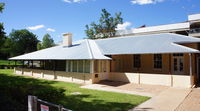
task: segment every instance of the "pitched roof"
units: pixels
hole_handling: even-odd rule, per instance
[[[65,46],[62,45],[49,48],[41,50],[26,54],[18,56],[9,59],[12,60],[79,60],[83,59],[87,60],[100,59],[110,59],[110,58],[103,55],[100,51],[98,47],[94,42],[93,40],[89,40],[85,39],[87,40],[83,40],[73,43],[73,45],[69,47]]]
[[[199,53],[199,51],[195,49],[180,45],[177,43],[189,43],[200,42],[200,39],[192,37],[175,34],[167,33],[163,34],[158,34],[134,36],[123,37],[115,38],[108,39],[96,40],[96,42],[101,49],[102,53],[106,55],[110,55],[129,54],[145,54],[164,53]]]
[[[69,47],[64,46],[62,45],[49,48],[38,51],[11,58],[9,59],[14,60],[73,60],[88,59],[92,60],[97,59],[111,59],[108,57],[104,55],[111,55],[132,54],[145,54],[166,53],[199,53],[199,51],[195,49],[180,45],[177,43],[189,43],[200,42],[200,39],[192,37],[182,35],[167,33],[165,34],[157,34],[138,36],[121,37],[96,40],[89,40],[87,39],[73,43],[73,45]]]

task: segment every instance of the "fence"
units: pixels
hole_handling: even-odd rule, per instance
[[[28,99],[28,111],[72,111],[72,110],[64,108],[62,105],[57,105],[43,100],[39,99],[35,96],[30,96],[29,94]]]

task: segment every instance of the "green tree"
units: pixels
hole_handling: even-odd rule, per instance
[[[39,50],[43,49],[43,47],[41,42],[38,42],[37,45],[37,50]]]
[[[4,51],[3,49],[4,45],[4,44],[6,40],[6,34],[5,36],[6,33],[4,31],[3,23],[0,23],[0,59],[4,59],[7,58],[4,54],[3,50]],[[0,3],[0,12],[1,14],[3,10],[5,5],[4,3]]]
[[[42,42],[42,46],[44,49],[47,48],[54,46],[55,46],[55,45],[54,41],[48,33],[44,35]]]
[[[39,41],[37,38],[37,36],[31,32],[26,29],[21,29],[23,30],[12,30],[12,31],[9,35],[10,38],[12,43],[11,47],[11,51],[10,51],[11,56],[15,56],[23,54],[32,52],[37,50],[37,44]]]
[[[5,4],[4,3],[0,3],[0,12],[2,12],[4,8]]]
[[[85,32],[88,38],[91,39],[105,38],[115,36],[116,30],[114,29],[116,29],[118,24],[122,24],[123,22],[123,18],[121,16],[121,12],[115,13],[115,17],[112,17],[110,13],[105,9],[102,9],[101,18],[100,16],[99,22],[98,24],[94,22],[91,23],[89,28],[89,25],[86,25],[86,29]]]
[[[0,59],[6,59],[10,57],[10,55],[11,47],[12,43],[10,38],[6,37],[5,41],[2,48],[1,49],[2,58]]]

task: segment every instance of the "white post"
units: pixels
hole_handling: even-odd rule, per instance
[[[35,96],[30,96],[29,94],[28,99],[28,111],[37,111],[37,97]]]
[[[94,60],[91,60],[90,67],[90,73],[94,73]]]
[[[190,75],[190,80],[191,84],[190,82],[192,88],[192,55],[193,54],[189,53],[189,69],[190,73],[189,71]]]

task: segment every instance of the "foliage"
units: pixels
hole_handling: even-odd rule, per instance
[[[134,107],[143,102],[149,99],[148,97],[139,96],[119,93],[107,92],[94,90],[84,89],[80,88],[80,85],[71,83],[62,82],[54,81],[39,79],[35,79],[28,77],[17,76],[12,73],[13,70],[10,70],[0,69],[0,100],[1,98],[0,105],[0,110],[3,111],[13,110],[14,111],[27,111],[27,96],[30,95],[34,95],[39,97],[39,98],[53,103],[60,104],[69,109],[71,109],[75,111],[124,111]],[[78,95],[72,95],[73,92],[79,92],[82,94]]]
[[[15,61],[2,60],[0,60],[0,65],[15,65]],[[16,61],[16,65],[22,65],[22,62],[18,61]]]
[[[4,43],[6,40],[6,34],[5,36],[6,33],[4,31],[3,23],[0,23],[0,59],[3,58],[5,58],[5,56],[2,49],[4,47]],[[0,14],[3,10],[5,5],[4,3],[0,3]]]
[[[45,34],[43,38],[42,43],[40,41],[37,45],[37,50],[39,50],[47,48],[54,46],[55,46],[55,44],[53,38],[51,38],[51,37],[48,33],[46,34]]]
[[[21,29],[23,30],[12,30],[12,31],[9,35],[10,38],[12,43],[11,46],[11,56],[15,56],[23,54],[32,52],[37,50],[37,43],[39,42],[36,35],[26,29]]]
[[[0,3],[0,12],[2,13],[3,10],[5,5],[4,3]]]
[[[11,56],[10,55],[10,54],[12,43],[10,38],[6,37],[5,42],[4,40],[3,46],[0,50],[2,54],[1,60],[2,59],[6,59]]]
[[[3,23],[0,23],[0,50],[2,48],[4,43],[6,39],[5,33],[6,34],[4,31]]]
[[[109,12],[108,13],[106,9],[102,9],[101,18],[100,16],[99,23],[97,24],[94,22],[91,23],[89,28],[89,25],[86,25],[86,28],[85,32],[88,37],[88,38],[92,39],[105,38],[115,36],[116,30],[114,29],[116,29],[118,24],[122,24],[123,22],[123,20],[121,16],[121,12],[117,13],[115,13],[115,17],[112,17],[110,13]]]
[[[43,49],[42,44],[43,43],[39,42],[37,44],[37,50],[39,50]]]

